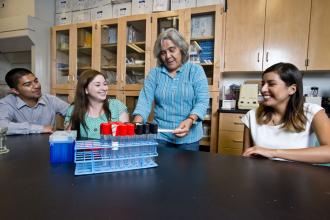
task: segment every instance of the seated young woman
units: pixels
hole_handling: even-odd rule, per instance
[[[78,138],[100,139],[100,124],[104,122],[115,121],[128,122],[129,118],[127,112],[127,108],[123,103],[116,99],[107,99],[108,83],[104,74],[95,70],[90,69],[82,72],[78,80],[75,95],[74,103],[70,106],[66,115],[64,124],[67,130],[77,130],[77,134]]]
[[[257,156],[261,156],[269,158],[278,158],[287,160],[314,163],[330,163],[330,121],[323,108],[318,105],[304,102],[302,76],[301,72],[293,65],[289,63],[278,63],[265,70],[262,76],[262,85],[261,92],[263,99],[258,108],[251,110],[241,119],[245,125],[244,132],[244,149],[243,156],[250,157]],[[314,146],[313,139],[315,134],[321,146]]]

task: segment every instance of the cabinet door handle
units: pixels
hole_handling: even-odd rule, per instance
[[[266,62],[268,62],[268,58],[269,52],[266,52]]]
[[[259,64],[260,60],[259,57],[260,53],[258,51],[257,56],[257,61]]]
[[[243,141],[241,140],[231,140],[235,143],[243,143]]]
[[[236,122],[234,122],[234,125],[244,125],[244,123]]]

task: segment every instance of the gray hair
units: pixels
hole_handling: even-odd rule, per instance
[[[170,40],[180,49],[182,57],[182,63],[184,63],[188,61],[189,57],[189,45],[184,38],[180,32],[173,28],[170,28],[160,33],[156,41],[155,41],[153,53],[154,53],[155,58],[157,58],[157,65],[159,66],[163,65],[163,62],[160,56],[160,53],[162,49],[162,42],[167,39]]]

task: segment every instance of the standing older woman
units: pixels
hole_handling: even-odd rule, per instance
[[[264,100],[261,104],[258,109],[250,110],[242,119],[245,125],[244,134],[244,146],[246,149],[243,155],[248,157],[256,155],[260,155],[269,158],[278,158],[297,161],[313,163],[330,163],[330,138],[329,134],[330,126],[329,120],[323,108],[317,104],[304,103],[302,78],[302,74],[294,65],[287,63],[277,63],[265,70],[262,76],[262,86],[261,90]],[[313,133],[315,133],[321,146],[314,147],[313,138]]]
[[[159,128],[168,129],[173,129],[172,133],[160,133],[158,142],[160,146],[172,147],[189,150],[197,151],[199,148],[199,141],[202,137],[203,133],[202,126],[202,121],[209,103],[208,85],[206,76],[201,66],[188,62],[189,56],[189,46],[180,33],[176,30],[171,28],[161,33],[155,43],[154,48],[154,55],[157,59],[159,66],[151,70],[140,93],[137,105],[133,113],[134,117],[134,122],[145,122],[150,114],[153,101],[155,105],[154,112],[154,120],[159,126]]]
[[[74,104],[69,108],[65,118],[65,123],[66,129],[70,130],[70,129],[78,131],[78,137],[96,139],[100,139],[100,124],[104,122],[113,121],[118,121],[127,122],[128,120],[127,108],[123,103],[116,99],[108,99],[107,97],[108,85],[104,74],[95,70],[90,69],[82,72],[78,81],[75,95]]]

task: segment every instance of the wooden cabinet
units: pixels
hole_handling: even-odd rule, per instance
[[[222,37],[222,27],[223,21],[222,17],[223,11],[221,5],[216,5],[214,6],[208,6],[196,8],[193,8],[186,10],[186,15],[187,19],[186,26],[191,27],[186,29],[186,38],[190,44],[190,61],[198,63],[202,66],[206,74],[208,81],[209,87],[209,91],[219,91],[220,77],[220,58],[223,54],[223,48],[221,47]],[[198,51],[198,48],[201,48],[201,51]]]
[[[188,42],[202,44],[206,42],[212,44],[213,50],[203,50],[211,52],[210,61],[200,63],[206,73],[209,83],[209,89],[211,96],[210,105],[206,119],[203,123],[205,136],[200,143],[213,152],[217,151],[217,136],[218,118],[217,111],[219,104],[219,99],[220,65],[223,53],[222,45],[223,9],[220,5],[215,5],[196,8],[147,14],[135,15],[86,23],[58,26],[53,27],[52,32],[52,84],[53,94],[63,95],[73,100],[75,86],[78,78],[82,71],[91,67],[106,74],[109,81],[109,90],[108,95],[115,97],[125,103],[131,116],[137,102],[138,96],[145,79],[151,68],[156,67],[156,60],[153,55],[154,43],[160,32],[168,28],[176,28],[182,33]],[[198,36],[192,29],[192,23],[202,17],[207,17],[211,23],[201,26],[211,33]],[[148,120],[152,121],[153,115],[152,112]]]
[[[217,146],[218,134],[217,136],[218,128],[218,117],[219,97],[219,92],[210,92],[210,99],[209,104],[206,115],[205,115],[203,123],[203,137],[200,142],[200,145],[205,146],[203,147],[210,148],[206,150],[208,150],[211,152],[216,153],[217,151]]]
[[[147,14],[142,15],[137,15],[125,17],[119,19],[119,28],[120,32],[119,45],[121,45],[120,60],[120,71],[122,76],[123,88],[125,90],[139,90],[142,88],[144,80],[150,69],[151,49],[152,51],[151,40],[151,15]]]
[[[97,58],[98,62],[97,69],[98,70],[107,75],[109,84],[109,90],[120,90],[122,83],[122,79],[119,74],[121,68],[119,68],[121,63],[119,58],[121,50],[119,48],[118,43],[119,39],[118,32],[118,19],[109,19],[107,20],[103,20],[98,23],[99,27],[98,31],[95,38],[98,43],[97,47],[100,48],[97,52]]]
[[[308,61],[307,70],[330,70],[330,27],[329,23],[330,19],[330,1],[326,0],[312,0],[312,5],[309,38],[308,57]]]
[[[163,31],[170,28],[174,28],[178,30],[183,34],[186,33],[186,28],[184,27],[188,24],[184,23],[187,22],[185,18],[186,15],[185,10],[179,10],[175,11],[170,11],[155,13],[152,14],[151,41],[151,51],[153,55],[153,50],[154,44],[159,34]],[[152,54],[151,59],[151,67],[156,67],[157,65],[157,60]]]
[[[51,79],[53,89],[70,89],[74,82],[74,78],[76,71],[76,64],[75,66],[76,60],[74,54],[76,50],[75,41],[76,34],[76,30],[75,25],[65,25],[63,26],[57,26],[52,29],[52,41],[51,45],[52,53],[52,63],[51,61],[52,69],[52,81]]]
[[[224,71],[261,71],[278,62],[289,62],[294,64],[300,69],[306,69],[305,64],[307,55],[309,23],[311,4],[311,0],[228,0],[228,9],[226,19],[225,54]]]
[[[265,10],[266,4],[266,0],[228,0],[228,7],[225,19],[226,19],[225,26],[225,38],[224,71],[258,71],[262,70],[263,43],[264,37]]]
[[[242,154],[243,148],[243,137],[244,125],[240,120],[243,115],[244,114],[232,113],[220,113],[219,120],[219,125],[218,148],[218,152],[219,154],[228,155],[236,155],[238,156]]]

